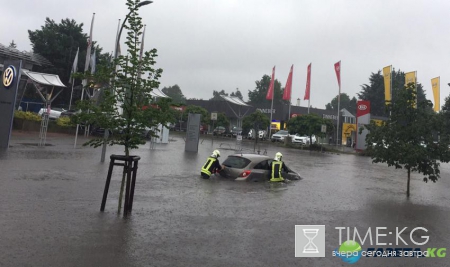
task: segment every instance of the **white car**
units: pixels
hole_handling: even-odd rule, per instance
[[[295,143],[303,145],[309,145],[310,143],[310,137],[305,135],[301,136],[297,134],[294,136],[293,137],[292,142]],[[315,135],[312,135],[311,140],[312,138],[312,142],[314,145],[317,141]]]
[[[272,142],[279,141],[284,141],[285,137],[288,136],[289,136],[289,132],[285,130],[281,130],[276,133],[272,135],[271,140]]]
[[[57,119],[62,115],[60,114],[66,110],[63,109],[51,109],[49,115],[49,119]],[[41,108],[38,114],[39,116],[43,116],[45,112],[46,113],[47,113],[47,109],[45,108]]]
[[[258,134],[258,138],[261,140],[263,140],[267,139],[267,131],[263,130],[259,130]],[[253,129],[251,129],[248,134],[248,139],[254,139],[255,137],[255,130]]]

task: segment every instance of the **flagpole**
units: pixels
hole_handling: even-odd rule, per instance
[[[311,77],[309,80],[309,86],[310,90],[309,88],[308,104],[308,115],[310,112],[310,98],[311,92],[310,94],[311,88]],[[311,66],[309,75],[311,75],[311,70],[312,66]],[[311,62],[310,65],[312,64]]]
[[[93,13],[93,17],[92,18],[90,31],[89,42],[87,49],[86,56],[85,67],[84,72],[86,72],[88,70],[90,57],[90,53],[92,42],[92,33],[95,15],[95,13]],[[82,88],[81,101],[83,100],[84,96],[84,92],[85,88],[83,88],[87,85],[87,81],[85,78],[82,83]],[[76,131],[75,141],[74,144],[74,148],[76,148],[78,134],[79,128],[79,124],[77,124]],[[87,127],[87,125],[84,126]]]
[[[71,110],[71,106],[73,94],[74,84],[74,79],[72,79],[71,94],[69,105],[69,110]]]
[[[340,124],[339,126],[340,116],[340,103],[341,85],[341,79],[339,79],[339,86],[338,103],[337,120],[337,131],[336,136],[337,134],[336,142],[336,146],[338,145],[339,141],[339,132]],[[342,65],[341,67],[341,61],[339,61],[339,77],[342,77],[341,74]]]
[[[274,90],[275,84],[274,82],[272,96],[271,104],[271,108],[270,112],[271,114],[270,118],[269,131],[269,136],[271,136],[271,127],[273,116],[273,104],[274,94],[275,88]],[[270,84],[269,87],[270,89]]]

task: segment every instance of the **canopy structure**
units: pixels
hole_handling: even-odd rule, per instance
[[[241,127],[242,129],[242,120],[243,118],[247,113],[250,109],[251,106],[247,104],[238,97],[230,96],[220,95],[227,103],[228,105],[235,115],[236,115],[237,119],[237,127]],[[236,112],[228,103],[232,103],[233,104],[238,105],[238,111]],[[241,107],[248,107],[244,114],[241,115]]]
[[[62,91],[62,89],[57,93],[53,96],[54,87],[58,87],[67,88],[61,81],[58,75],[35,72],[30,71],[22,68],[21,72],[27,76],[36,89],[36,90],[46,105],[44,107],[47,112],[43,112],[43,117],[41,121],[40,134],[40,141],[39,146],[45,146],[46,138],[47,131],[49,118],[50,106],[53,101]],[[45,96],[42,93],[43,88],[38,85],[48,86],[52,87],[51,92]]]
[[[151,93],[150,93],[152,97],[156,97],[171,98],[168,96],[158,89],[153,89]]]
[[[231,103],[236,104],[240,106],[246,106],[250,107],[251,106],[247,104],[238,97],[234,97],[230,96],[221,95],[222,98]]]
[[[23,69],[25,70],[22,70],[22,73],[29,77],[31,80],[42,85],[45,85],[55,87],[66,87],[61,81],[58,75],[34,72],[27,70]]]

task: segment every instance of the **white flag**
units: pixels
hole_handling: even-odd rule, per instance
[[[71,83],[70,80],[71,80],[71,76],[75,73],[77,72],[78,58],[79,51],[79,47],[78,46],[77,51],[74,61],[71,71],[69,79],[69,83]],[[74,82],[74,78],[72,78],[72,83]]]
[[[91,74],[94,74],[96,69],[96,52],[94,48],[94,51],[90,59],[90,62]]]

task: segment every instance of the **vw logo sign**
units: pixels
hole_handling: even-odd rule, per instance
[[[2,82],[4,87],[7,88],[11,87],[16,77],[16,70],[14,66],[10,65],[4,71],[2,77]]]
[[[367,109],[367,106],[363,104],[359,105],[358,104],[358,109],[363,111]]]

